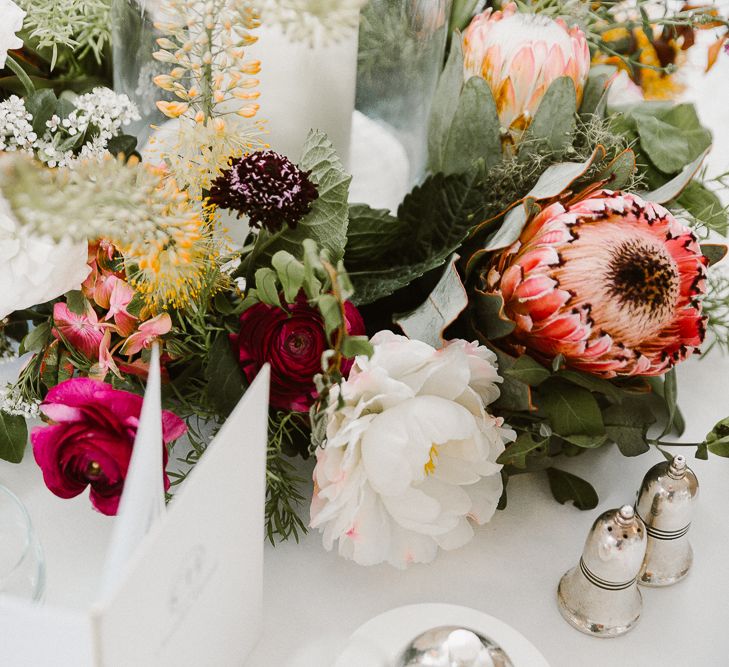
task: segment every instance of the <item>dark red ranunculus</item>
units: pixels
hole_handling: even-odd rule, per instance
[[[302,412],[309,410],[317,395],[313,379],[315,375],[321,372],[321,356],[329,348],[322,318],[318,310],[308,304],[305,294],[300,292],[295,302],[287,306],[288,311],[262,303],[250,307],[240,316],[240,333],[229,336],[239,359],[240,366],[250,383],[265,363],[270,363],[271,369],[270,403],[273,408]],[[365,332],[364,321],[353,303],[345,302],[345,316],[348,334],[362,336]],[[352,364],[352,360],[345,360],[342,370],[346,377]]]
[[[132,452],[142,405],[143,397],[129,392],[114,389],[111,385],[87,378],[72,378],[50,389],[41,407],[41,412],[52,421],[50,425],[36,427],[31,434],[34,456],[43,473],[45,483],[54,494],[62,498],[70,498],[79,495],[87,486],[91,487],[90,498],[94,507],[103,514],[116,515]],[[163,440],[166,444],[182,436],[187,430],[184,422],[170,411],[162,411]],[[169,486],[169,480],[163,469],[166,490]],[[167,459],[167,451],[163,444],[165,466]]]

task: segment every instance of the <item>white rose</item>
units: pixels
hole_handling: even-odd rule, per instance
[[[23,45],[23,41],[14,34],[21,29],[26,13],[11,0],[0,0],[0,69],[5,67],[8,49],[20,49]]]
[[[72,242],[66,239],[56,243],[51,238],[35,236],[16,221],[7,202],[0,196],[0,320],[16,310],[44,303],[74,289],[78,289],[89,273],[87,244]]]
[[[501,465],[495,461],[515,434],[502,426],[503,422],[487,413],[484,407],[499,396],[495,354],[482,346],[461,340],[450,341],[439,351],[424,343],[383,331],[373,337],[374,355],[369,359],[359,356],[341,390],[344,406],[337,410],[338,391],[332,395],[326,445],[316,451],[315,490],[311,508],[311,527],[321,529],[325,548],[331,549],[337,539],[339,554],[364,566],[387,562],[401,569],[414,562],[430,562],[439,548],[456,549],[473,538],[471,522],[483,524],[492,517],[502,492]]]

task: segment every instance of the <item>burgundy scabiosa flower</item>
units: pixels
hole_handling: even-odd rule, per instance
[[[231,160],[230,167],[222,172],[212,183],[209,198],[211,202],[221,208],[237,211],[239,217],[245,214],[249,216],[251,227],[264,228],[271,232],[279,231],[285,224],[292,228],[311,210],[311,205],[318,197],[317,189],[309,178],[310,172],[302,171],[287,158],[272,151],[259,151]]]
[[[485,276],[486,292],[503,296],[505,314],[517,324],[508,341],[515,349],[547,362],[562,353],[568,366],[605,377],[661,374],[690,355],[703,340],[706,329],[700,300],[706,291],[706,262],[695,235],[663,207],[632,194],[602,190],[568,207],[557,202],[544,209],[525,227],[518,241],[498,255]]]
[[[240,332],[230,336],[242,370],[250,383],[265,363],[269,363],[271,368],[270,403],[272,407],[285,410],[304,412],[310,408],[317,395],[313,377],[321,371],[321,356],[329,347],[322,317],[318,310],[308,304],[305,294],[302,290],[293,304],[287,304],[287,310],[261,303],[256,304],[244,311],[240,318]],[[347,330],[350,335],[361,335],[365,333],[364,322],[357,308],[350,302],[345,302],[345,315]],[[346,360],[341,372],[346,376],[351,368],[352,360]]]
[[[91,487],[90,498],[94,507],[103,514],[113,515],[117,512],[132,452],[144,397],[128,392],[114,389],[111,385],[87,378],[74,378],[61,383],[50,390],[40,408],[51,424],[33,429],[31,436],[34,456],[42,471],[45,483],[54,494],[62,498],[72,498],[83,492],[87,486]],[[163,440],[166,445],[186,433],[185,423],[170,411],[162,411]],[[170,487],[167,475],[162,471],[166,488]],[[167,451],[163,444],[165,465],[167,460]]]

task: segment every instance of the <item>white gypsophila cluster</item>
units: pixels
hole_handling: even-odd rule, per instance
[[[76,159],[97,158],[106,154],[108,143],[123,127],[140,118],[137,108],[126,95],[118,94],[107,88],[100,87],[73,99],[74,110],[64,119],[54,114],[46,123],[46,129],[42,136],[38,136],[31,125],[32,115],[28,112],[22,99],[12,96],[0,104],[0,150],[27,152],[51,167],[72,166]],[[79,146],[74,139],[90,131]]]
[[[335,43],[358,29],[360,11],[368,0],[261,0],[260,5],[261,16],[264,24],[278,24],[292,40],[313,44],[318,42],[325,43]]]
[[[4,387],[0,389],[0,411],[10,415],[16,415],[25,417],[26,419],[30,419],[39,417],[40,413],[39,409],[40,401],[35,401],[29,402],[23,398],[21,394],[14,385],[9,383]]]

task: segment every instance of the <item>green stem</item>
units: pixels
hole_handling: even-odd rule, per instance
[[[8,56],[6,62],[6,66],[15,73],[19,80],[23,85],[28,96],[32,95],[36,90],[34,85],[31,79],[16,60],[10,56]]]
[[[280,238],[287,228],[285,228],[262,240],[264,235],[260,231],[257,237],[251,253],[246,260],[246,272],[245,276],[246,282],[246,293],[251,287],[254,274],[255,265],[256,261],[264,251]]]

